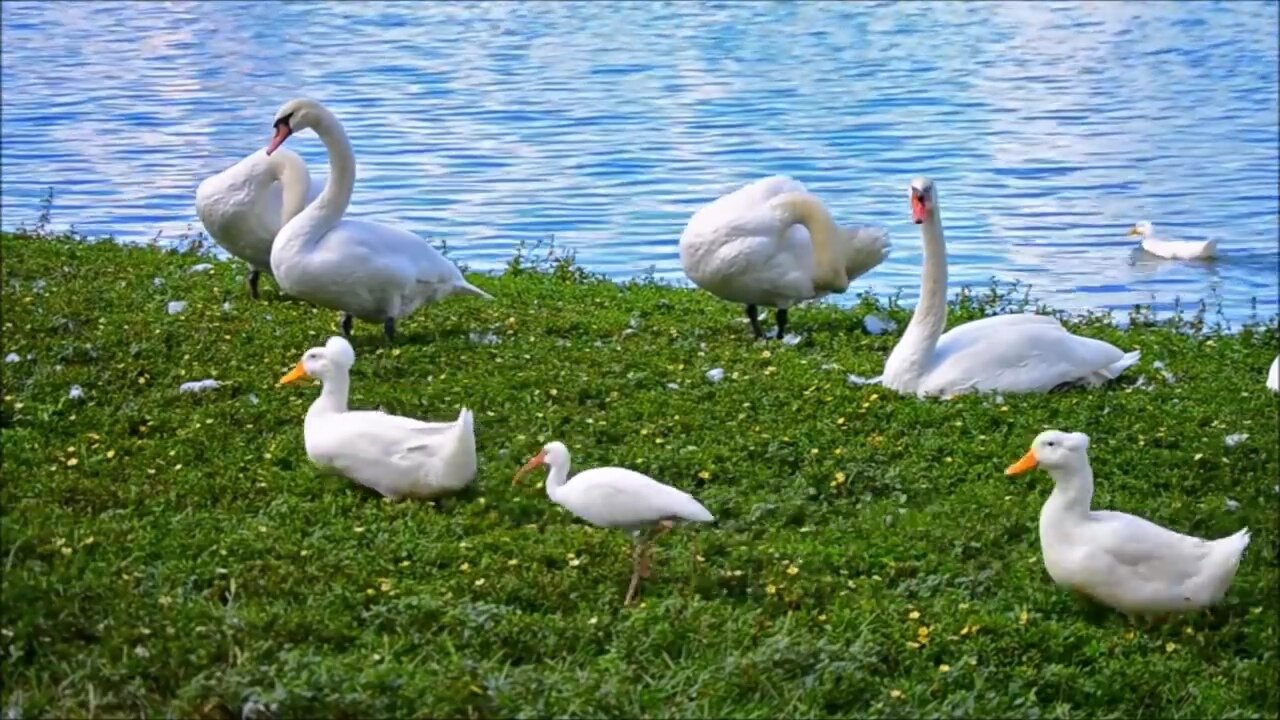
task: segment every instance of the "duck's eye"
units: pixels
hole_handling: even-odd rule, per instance
[[[1049,447],[1053,447],[1055,446],[1055,442],[1053,441],[1048,441],[1047,444]]]

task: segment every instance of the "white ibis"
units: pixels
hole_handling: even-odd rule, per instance
[[[634,471],[616,467],[593,468],[579,473],[569,482],[570,453],[563,443],[552,441],[523,466],[513,479],[513,485],[536,467],[546,465],[549,471],[545,489],[550,499],[584,520],[598,527],[620,529],[630,534],[635,545],[633,573],[624,603],[629,606],[634,599],[640,578],[648,576],[650,563],[646,551],[653,541],[673,528],[676,521],[713,522],[714,518],[706,508],[689,494]]]

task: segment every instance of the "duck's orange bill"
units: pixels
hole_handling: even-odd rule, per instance
[[[1137,227],[1133,227],[1128,233],[1129,236],[1137,236],[1141,234]]]
[[[544,463],[546,455],[545,452],[540,452],[530,459],[517,473],[513,478],[513,485],[518,483],[520,478]]]
[[[297,365],[287,374],[279,380],[279,384],[284,385],[294,383],[309,376],[300,360]]]
[[[1032,470],[1036,468],[1038,464],[1038,460],[1033,450],[1029,450],[1021,459],[1007,468],[1005,474],[1011,476],[1021,474]]]

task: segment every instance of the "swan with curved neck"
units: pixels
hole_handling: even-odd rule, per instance
[[[790,306],[801,302],[847,291],[851,281],[881,263],[888,257],[891,245],[884,230],[871,227],[839,227],[822,201],[806,190],[803,184],[784,176],[770,176],[747,185],[708,204],[693,215],[678,242],[684,273],[699,287],[726,301],[744,304],[756,338],[762,337],[757,311],[760,305],[777,308],[778,339],[784,336]]]
[[[999,315],[965,323],[945,333],[947,272],[946,252],[936,185],[928,178],[915,178],[908,188],[913,222],[921,226],[924,259],[920,299],[905,332],[887,360],[881,380],[886,387],[908,395],[949,397],[968,392],[1047,392],[1077,385],[1095,386],[1108,381],[1139,360],[1140,352],[1125,353],[1106,342],[1069,333],[1056,318],[1028,313]]]
[[[210,237],[233,256],[245,261],[251,267],[247,282],[251,297],[257,300],[260,272],[271,273],[270,258],[273,242],[280,229],[303,210],[307,203],[318,197],[323,187],[323,181],[311,178],[304,160],[291,150],[270,155],[258,150],[225,170],[201,182],[196,191],[197,214]]]
[[[319,197],[281,229],[272,248],[270,265],[280,287],[289,294],[343,313],[342,334],[350,336],[353,318],[382,323],[387,340],[394,339],[395,323],[425,305],[454,295],[491,296],[466,281],[458,268],[421,237],[401,229],[377,223],[344,218],[355,184],[355,159],[351,144],[340,121],[317,101],[300,97],[283,104],[273,122],[275,133],[265,152],[272,154],[292,135],[304,129],[313,129],[327,148],[330,165],[329,179]]]

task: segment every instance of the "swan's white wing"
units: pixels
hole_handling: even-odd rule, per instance
[[[431,473],[453,451],[458,427],[453,423],[423,423],[415,420],[373,411],[358,411],[341,414],[325,420],[308,429],[306,440],[308,454],[316,461],[363,485],[373,488],[386,495],[407,495],[423,478]]]
[[[684,492],[654,480],[640,473],[623,468],[605,467],[585,471],[572,478],[565,486],[565,507],[589,522],[603,527],[626,528],[641,528],[667,518],[677,518],[706,523],[714,518],[696,499]]]
[[[1018,315],[987,317],[974,323],[983,323],[977,328],[958,327],[939,338],[931,366],[919,386],[928,395],[952,395],[969,390],[1019,392],[1046,392],[1062,384],[1080,381],[1119,362],[1124,356],[1123,352],[1108,343],[1071,334],[1051,317],[1048,322]]]
[[[1089,545],[1103,552],[1118,565],[1125,575],[1148,582],[1165,585],[1182,584],[1202,573],[1204,561],[1212,554],[1213,545],[1210,541],[1174,532],[1140,517],[1118,512],[1098,511],[1091,514]]]

